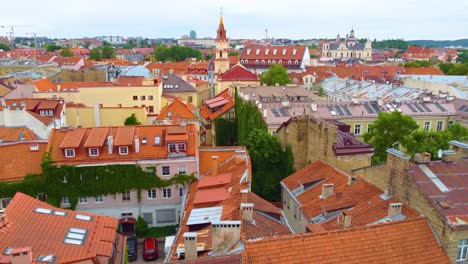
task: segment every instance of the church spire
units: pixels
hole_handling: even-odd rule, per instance
[[[226,31],[224,27],[224,23],[222,13],[222,9],[221,7],[220,16],[220,20],[217,32],[217,36],[216,41],[227,41]]]

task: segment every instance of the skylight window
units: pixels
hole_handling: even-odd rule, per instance
[[[53,211],[54,216],[55,215],[62,216],[66,216],[66,212],[60,211]]]
[[[45,214],[51,214],[52,212],[52,210],[43,208],[39,208],[39,207],[35,209],[34,212]]]
[[[79,228],[70,228],[69,231],[70,232],[82,234],[86,234],[87,232],[87,230]]]
[[[75,217],[75,219],[87,221],[91,221],[92,217],[90,216],[80,214],[76,214]]]
[[[55,261],[55,256],[53,255],[41,255],[37,257],[37,260],[41,262],[47,262],[54,263]]]
[[[64,240],[64,243],[68,244],[79,245],[83,245],[87,234],[87,230],[78,228],[70,228],[67,233]]]

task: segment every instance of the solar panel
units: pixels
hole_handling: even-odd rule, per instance
[[[347,115],[352,115],[352,114],[347,106],[345,106],[347,105],[343,106],[343,110],[345,111]]]
[[[275,117],[280,117],[280,116],[276,109],[272,109],[272,113],[273,113]]]
[[[417,111],[411,104],[407,104],[408,108],[413,112],[417,112]]]
[[[364,103],[364,106],[368,112],[370,114],[371,114],[375,113],[373,109],[366,103],[365,105]]]
[[[413,104],[414,107],[420,112],[424,112],[424,109],[420,108],[422,107],[417,104]]]
[[[340,115],[344,115],[344,114],[340,107],[339,106],[335,106],[335,111]]]
[[[464,109],[467,108],[467,105],[463,105],[457,110],[462,111],[466,110]]]
[[[427,106],[426,104],[421,104],[421,107],[424,108],[425,111],[428,112],[432,112]]]
[[[439,110],[443,111],[441,112],[446,112],[447,110],[438,103],[435,103],[436,107],[440,109]]]
[[[287,117],[288,115],[288,114],[283,108],[279,108],[279,111],[283,117]]]
[[[372,105],[371,103],[372,108],[374,109],[375,113],[377,113],[381,112],[381,111],[377,104],[373,103]]]

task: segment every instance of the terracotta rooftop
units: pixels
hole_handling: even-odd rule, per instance
[[[167,104],[167,105],[162,108],[157,119],[158,120],[170,119],[174,116],[177,116],[178,119],[198,119],[198,117],[192,112],[191,107],[189,104],[184,103],[180,97],[176,97],[172,102]],[[170,112],[170,117],[169,115]]]
[[[220,76],[220,81],[258,81],[259,79],[257,75],[251,72],[241,65],[237,64],[225,72]]]
[[[169,62],[165,63],[155,62],[156,63],[151,63],[147,65],[146,64],[146,68],[150,70],[152,72],[154,72],[154,70],[159,70],[159,74],[163,74],[165,75],[171,73],[171,72],[175,74],[184,74],[187,72],[188,68],[190,65],[190,63],[184,62]]]
[[[336,263],[409,263],[435,263],[451,263],[435,238],[425,218],[418,218],[395,222],[324,233],[281,236],[255,241],[246,242],[242,263],[325,263],[329,264]]]
[[[56,208],[26,195],[18,192],[11,201],[7,207],[5,213],[7,217],[7,225],[0,228],[0,246],[3,250],[9,247],[15,249],[27,247],[32,247],[32,257],[36,260],[38,256],[55,255],[55,263],[74,263],[82,261],[91,261],[97,263],[104,258],[111,258],[114,253],[115,259],[113,263],[120,263],[120,255],[125,247],[125,241],[122,236],[118,235],[116,231],[118,223],[117,219],[110,217],[91,214]],[[67,234],[71,234],[72,231],[79,238],[81,233],[85,233],[83,239],[75,239],[73,241],[81,242],[82,245],[66,243]],[[78,219],[87,217],[90,216],[90,221]],[[114,245],[114,241],[118,241],[118,244]]]
[[[425,67],[405,67],[405,74],[410,75],[444,75],[444,74],[440,69],[432,67],[427,68]]]
[[[426,164],[413,164],[408,168],[407,173],[413,178],[420,191],[432,202],[433,206],[445,219],[452,229],[457,230],[468,230],[468,181],[466,181],[468,174],[468,159],[460,159],[450,162],[436,161],[432,161]]]
[[[24,106],[29,113],[34,117],[43,123],[47,125],[51,123],[54,118],[60,118],[62,114],[62,111],[65,105],[63,100],[55,99],[49,99],[23,98],[21,99],[6,99],[5,104],[12,110],[21,110]],[[52,115],[41,115],[41,110],[53,110]],[[0,110],[4,109],[0,104]]]
[[[42,173],[41,165],[44,153],[47,147],[47,141],[22,141],[24,142],[6,143],[0,144],[0,181],[22,181],[27,174],[38,174]]]
[[[0,143],[5,142],[11,142],[36,140],[40,139],[34,133],[34,132],[29,129],[29,128],[25,126],[19,127],[8,127],[0,126]]]
[[[234,107],[235,103],[234,99],[230,94],[229,89],[227,89],[222,92],[212,99],[205,101],[205,102],[202,106],[200,112],[201,116],[205,119],[213,120],[217,117],[225,113]]]
[[[36,87],[37,91],[42,92],[52,92],[57,91],[57,88],[55,84],[48,79],[47,78],[43,78],[43,79],[36,80],[31,82]]]
[[[84,59],[81,57],[75,56],[77,57],[58,57],[53,60],[53,62],[55,62],[59,64],[59,66],[73,66],[80,62],[80,61]]]

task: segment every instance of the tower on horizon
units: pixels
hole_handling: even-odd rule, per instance
[[[222,10],[221,13],[220,20],[217,32],[216,43],[216,52],[214,62],[214,72],[216,76],[216,80],[222,74],[228,70],[229,70],[230,64],[228,56],[229,48],[229,44],[226,32],[222,15]],[[219,93],[218,89],[215,89],[215,95]]]

